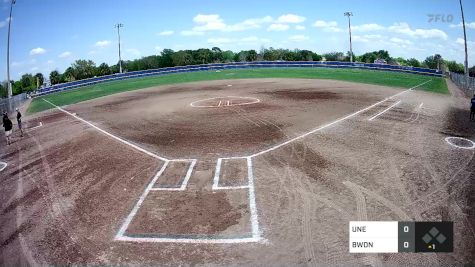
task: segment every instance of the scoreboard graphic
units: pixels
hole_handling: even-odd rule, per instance
[[[350,221],[349,226],[349,253],[387,253],[410,252],[453,252],[453,222],[416,222],[380,221]]]

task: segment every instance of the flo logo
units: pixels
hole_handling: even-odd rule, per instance
[[[435,23],[439,22],[446,23],[450,23],[452,22],[454,17],[453,16],[452,14],[428,14],[428,22],[430,23],[434,22]]]

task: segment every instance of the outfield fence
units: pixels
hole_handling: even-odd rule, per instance
[[[59,84],[37,90],[31,95],[35,97],[57,92],[105,82],[151,76],[156,76],[177,73],[181,73],[201,71],[215,71],[231,69],[262,68],[345,68],[379,70],[387,71],[408,73],[431,76],[441,77],[443,73],[437,70],[422,68],[403,66],[368,63],[334,62],[330,61],[310,61],[300,62],[278,61],[257,61],[255,62],[243,62],[221,63],[182,66],[136,71],[91,78],[82,80]]]
[[[1,98],[0,101],[0,110],[2,113],[6,111],[10,113],[11,112],[13,112],[16,108],[21,106],[28,98],[26,94],[24,93],[21,94],[13,96],[10,98]]]
[[[469,77],[468,82],[467,84],[466,80],[465,75],[451,72],[449,76],[450,76],[450,78],[468,97],[472,97],[475,93],[475,78],[473,77]]]

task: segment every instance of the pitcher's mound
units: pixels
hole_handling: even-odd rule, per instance
[[[207,108],[226,107],[233,106],[248,105],[258,103],[260,102],[260,100],[256,98],[250,97],[230,96],[227,96],[223,97],[216,97],[204,99],[192,102],[190,105],[193,107]]]

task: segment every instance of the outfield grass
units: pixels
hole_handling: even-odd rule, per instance
[[[34,99],[26,112],[30,114],[53,108],[54,107],[41,99],[46,99],[60,106],[76,103],[112,94],[155,86],[209,80],[241,79],[246,78],[296,78],[319,79],[330,79],[396,87],[409,88],[422,83],[428,80],[433,80],[417,89],[447,94],[448,90],[445,80],[442,78],[403,73],[373,70],[325,68],[261,68],[259,69],[240,69],[224,70],[219,72],[213,71],[207,71],[173,74],[161,76],[148,77],[103,83],[48,95]]]

